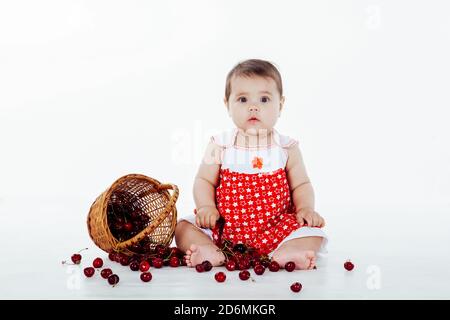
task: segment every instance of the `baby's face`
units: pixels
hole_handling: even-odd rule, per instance
[[[272,130],[276,123],[280,114],[284,101],[284,97],[281,98],[275,82],[272,78],[265,78],[256,76],[250,77],[234,77],[231,82],[231,93],[228,101],[225,101],[229,114],[236,126],[251,135],[255,135]]]

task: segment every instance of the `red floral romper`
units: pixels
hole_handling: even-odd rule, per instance
[[[267,254],[276,249],[279,243],[293,231],[301,227],[294,216],[295,209],[291,200],[291,194],[286,175],[287,148],[299,142],[289,137],[280,135],[274,128],[274,143],[264,147],[248,148],[239,147],[235,145],[238,129],[236,128],[231,131],[212,137],[213,141],[222,147],[220,175],[219,185],[216,189],[216,204],[223,223],[217,224],[213,231],[213,239],[218,246],[225,239],[229,240],[235,244],[242,243],[259,249],[261,253]]]

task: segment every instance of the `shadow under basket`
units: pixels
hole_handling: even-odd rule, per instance
[[[129,256],[137,254],[145,254],[151,252],[158,245],[170,245],[173,239],[177,220],[177,212],[175,204],[179,194],[178,186],[171,184],[162,184],[158,180],[139,174],[129,174],[118,179],[93,202],[88,215],[87,224],[90,237],[98,247],[107,252],[120,252]],[[172,189],[172,195],[168,191]]]

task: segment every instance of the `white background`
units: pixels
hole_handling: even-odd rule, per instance
[[[89,239],[85,221],[91,202],[118,178],[129,173],[141,173],[179,186],[181,193],[176,205],[181,217],[193,210],[192,185],[200,159],[210,135],[234,127],[222,102],[227,72],[239,61],[250,58],[266,59],[275,63],[283,76],[286,104],[276,128],[282,133],[297,138],[316,193],[316,210],[326,218],[330,258],[316,273],[298,273],[313,289],[302,292],[304,298],[449,298],[450,148],[449,110],[450,61],[450,4],[445,1],[175,1],[0,1],[0,244],[0,298],[17,298],[237,298],[235,292],[193,286],[180,270],[161,270],[161,291],[144,290],[139,282],[121,283],[122,291],[88,283],[79,275],[82,286],[75,289],[69,285],[71,272],[59,262],[85,246],[89,248],[84,264],[97,255],[104,256]],[[242,286],[242,296],[273,298],[291,298],[288,288],[272,294]],[[358,266],[353,273],[343,273],[342,262],[351,257]],[[265,286],[280,282],[281,275],[268,275]],[[380,284],[374,287],[369,284],[375,270]],[[241,285],[237,279],[230,287]]]

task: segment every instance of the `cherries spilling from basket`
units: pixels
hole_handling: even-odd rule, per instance
[[[148,226],[150,219],[148,215],[139,207],[138,202],[134,195],[126,192],[114,192],[111,197],[107,207],[107,216],[108,226],[113,236],[120,242],[125,241],[133,237]],[[144,252],[146,243],[136,245],[132,250],[133,252],[140,253]]]
[[[159,244],[155,246],[144,254],[135,254],[130,257],[123,253],[109,253],[108,257],[111,261],[119,263],[124,266],[128,266],[133,271],[147,272],[151,267],[160,268],[167,266],[174,268],[181,266],[187,266],[184,257],[184,253],[176,247],[171,247]]]

